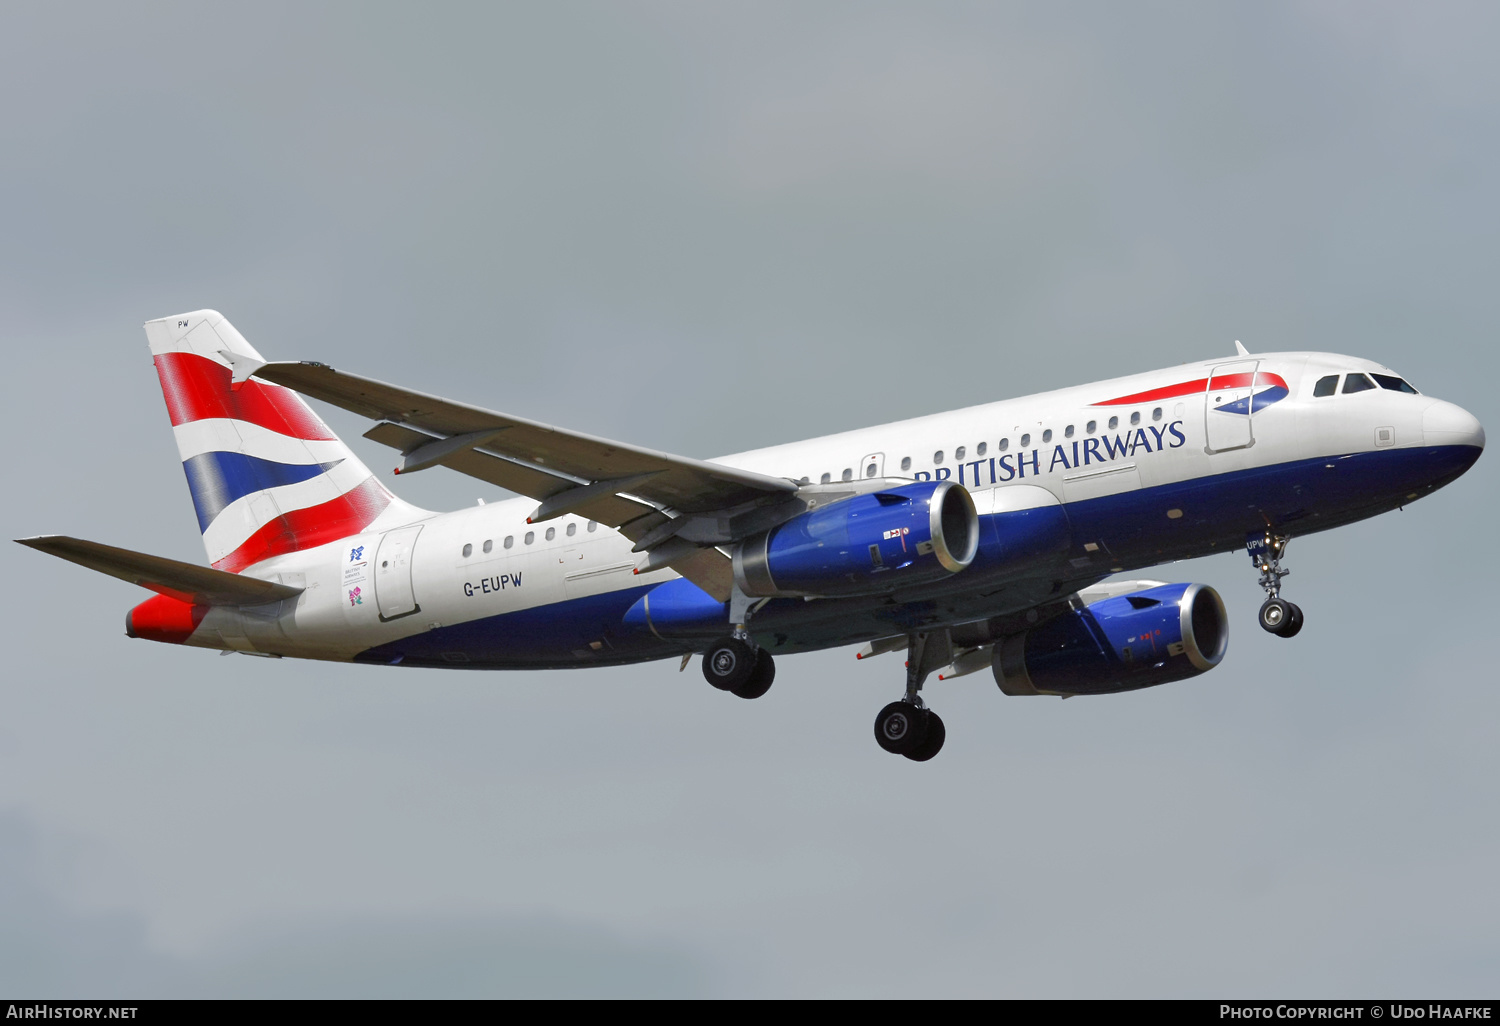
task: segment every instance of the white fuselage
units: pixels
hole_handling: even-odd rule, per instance
[[[1351,372],[1394,374],[1367,361],[1319,352],[1216,359],[726,456],[714,462],[815,486],[863,479],[954,480],[972,491],[980,515],[1059,502],[1065,508],[1258,469],[1301,466],[1307,460],[1388,451],[1484,444],[1473,417],[1443,401],[1379,386],[1351,394],[1313,395],[1318,380]],[[537,524],[526,523],[537,502],[521,497],[437,515],[428,514],[409,524],[379,520],[367,534],[261,562],[245,572],[306,588],[300,597],[259,612],[214,607],[194,643],[326,659],[344,659],[418,633],[663,583],[677,576],[670,569],[637,576],[633,571],[642,558],[617,531],[568,515]],[[1212,514],[1167,506],[1135,532],[1160,532],[1160,544],[1140,550],[1172,552],[1171,535]],[[1237,400],[1248,398],[1271,377],[1286,383],[1284,395],[1251,412],[1219,412]],[[1248,372],[1245,386],[1169,393],[1198,379],[1233,381]],[[1080,568],[1081,578],[1141,565],[1142,556]],[[1344,512],[1329,510],[1330,525],[1305,522],[1299,531],[1331,526]],[[581,644],[579,661],[588,661],[588,643]]]

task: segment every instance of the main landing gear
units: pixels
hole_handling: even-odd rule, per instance
[[[1284,638],[1294,637],[1303,627],[1304,617],[1300,606],[1280,598],[1280,581],[1291,572],[1281,568],[1280,561],[1289,537],[1268,532],[1261,536],[1253,536],[1246,542],[1250,557],[1260,572],[1259,583],[1268,596],[1258,613],[1259,624],[1264,630]]]
[[[901,700],[889,704],[880,711],[874,725],[875,739],[882,749],[918,762],[930,760],[942,749],[946,733],[942,718],[925,707],[920,695],[921,686],[929,673],[952,661],[952,647],[948,632],[944,630],[910,635],[908,642],[907,677],[906,693]]]
[[[774,661],[770,653],[754,645],[744,627],[736,627],[734,635],[720,639],[709,646],[703,657],[702,664],[703,674],[710,685],[745,699],[754,699],[763,696],[771,688],[775,675]]]

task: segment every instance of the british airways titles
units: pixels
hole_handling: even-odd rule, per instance
[[[1054,445],[1043,469],[1045,447],[958,463],[958,482],[969,487],[1003,483],[1026,478],[1029,471],[1033,477],[1059,470],[1071,470],[1134,456],[1138,453],[1180,448],[1186,443],[1182,420],[1176,420],[1162,427],[1147,425],[1122,434],[1094,436]],[[938,465],[932,472],[918,471],[913,475],[916,480],[945,480],[953,477],[953,468]]]

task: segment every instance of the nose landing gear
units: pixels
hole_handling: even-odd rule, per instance
[[[1259,583],[1268,596],[1260,609],[1258,615],[1259,624],[1264,630],[1284,638],[1294,637],[1302,629],[1304,617],[1300,607],[1280,597],[1281,579],[1289,574],[1289,570],[1281,568],[1280,561],[1289,537],[1267,531],[1264,535],[1252,536],[1247,540],[1247,551],[1260,573]]]
[[[927,709],[920,696],[921,687],[929,673],[952,661],[952,646],[947,630],[911,634],[908,639],[907,686],[903,698],[884,707],[877,716],[874,726],[875,739],[882,749],[918,762],[931,760],[942,749],[946,734],[944,723],[937,714]]]

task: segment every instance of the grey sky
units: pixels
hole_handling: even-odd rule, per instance
[[[857,4],[254,5],[7,5],[0,14],[0,318],[11,423],[5,537],[58,531],[200,562],[204,556],[140,322],[211,305],[271,358],[311,359],[508,411],[700,458],[1234,351],[1319,348],[1376,358],[1496,428],[1498,12],[1491,4]],[[1206,677],[1137,694],[1066,702],[1004,698],[984,674],[931,688],[951,735],[942,757],[921,767],[880,753],[869,735],[875,711],[900,691],[899,656],[857,664],[848,650],[784,660],[768,697],[741,703],[668,664],[576,673],[463,674],[231,658],[124,639],[122,616],[144,593],[10,544],[0,550],[8,663],[0,701],[0,992],[36,994],[1409,995],[1493,996],[1500,956],[1499,696],[1493,666],[1496,476],[1489,456],[1452,487],[1399,513],[1290,545],[1288,594],[1307,610],[1308,629],[1288,643],[1256,630],[1254,573],[1241,555],[1161,570],[1221,588],[1235,620],[1228,661]],[[482,484],[439,470],[400,480],[397,492],[434,509],[496,497]],[[376,469],[393,465],[353,417],[320,410]]]

